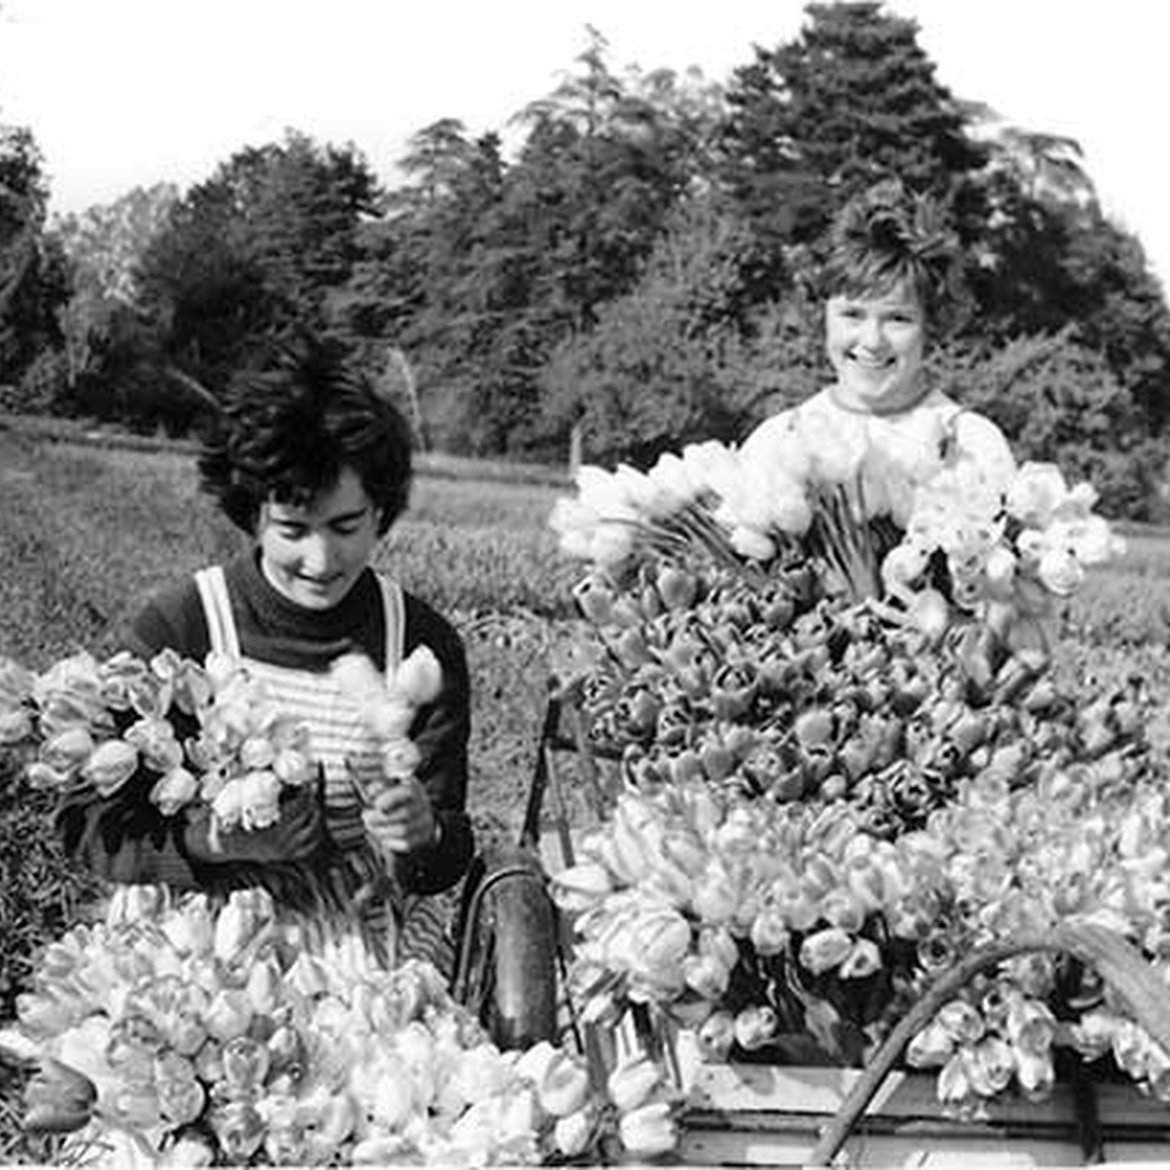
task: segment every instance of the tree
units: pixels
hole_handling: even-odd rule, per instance
[[[741,218],[714,196],[693,199],[676,209],[634,289],[601,307],[596,328],[560,344],[543,375],[546,408],[554,428],[562,430],[566,419],[580,421],[586,457],[649,464],[661,451],[706,438],[738,440],[766,410],[805,398],[816,386],[822,361],[818,333],[795,299],[762,307],[758,288],[759,244]]]
[[[808,22],[797,39],[771,50],[756,48],[755,61],[735,71],[727,93],[729,112],[720,138],[725,161],[721,176],[758,231],[779,245],[814,241],[822,236],[837,209],[855,193],[892,174],[919,192],[930,192],[950,203],[965,177],[982,166],[986,154],[967,134],[965,110],[935,78],[935,68],[918,44],[916,22],[882,12],[882,5],[871,0],[807,5]]]
[[[67,257],[72,280],[72,294],[61,314],[69,386],[74,386],[83,376],[103,377],[103,372],[95,367],[95,354],[105,348],[115,327],[115,319],[133,311],[139,294],[138,267],[147,248],[165,225],[171,209],[179,198],[179,189],[172,183],[161,183],[149,188],[135,188],[110,204],[90,207],[80,214],[67,215],[55,223],[52,232]]]
[[[981,335],[1004,344],[1021,335],[1054,335],[1071,329],[1078,343],[1102,355],[1111,374],[1131,392],[1144,428],[1151,434],[1161,433],[1170,421],[1170,311],[1138,240],[1104,215],[1089,177],[1081,170],[1079,148],[1071,140],[1007,127],[989,138],[990,164],[978,179],[987,211],[966,277],[980,307],[975,322]]]
[[[359,255],[359,233],[364,219],[376,211],[381,193],[367,165],[354,148],[321,145],[291,130],[282,143],[238,151],[207,181],[192,188],[173,208],[165,228],[152,241],[139,268],[140,304],[159,336],[162,359],[216,393],[235,369],[264,339],[293,327],[333,333],[332,296],[347,284]]]
[[[526,132],[515,163],[503,165],[496,136],[469,142],[460,123],[446,118],[417,134],[405,161],[411,183],[393,198],[383,234],[383,274],[393,272],[391,297],[402,310],[395,339],[410,355],[438,441],[478,452],[562,450],[567,435],[547,433],[540,405],[540,372],[554,347],[569,334],[592,328],[600,305],[632,288],[672,206],[692,182],[698,160],[707,146],[711,94],[694,75],[681,82],[672,74],[620,77],[607,66],[605,39],[591,29],[589,44],[578,60],[580,67],[546,97],[528,105],[516,121]]]
[[[17,383],[44,350],[61,346],[61,332],[55,314],[68,295],[68,277],[59,248],[46,238],[44,231],[48,193],[40,152],[29,129],[0,124],[0,383]]]

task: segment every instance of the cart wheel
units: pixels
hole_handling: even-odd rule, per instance
[[[496,1044],[503,1049],[525,1048],[541,1040],[555,1040],[557,1031],[557,922],[540,865],[530,853],[515,849],[487,864],[478,861],[469,896],[465,902],[455,986],[455,997],[475,1012]]]

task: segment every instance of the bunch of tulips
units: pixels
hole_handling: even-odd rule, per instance
[[[579,864],[557,876],[553,894],[574,923],[577,944],[570,982],[587,1019],[608,1023],[649,1009],[667,1030],[686,1028],[704,1058],[863,1062],[938,974],[974,948],[1073,920],[1104,924],[1135,943],[1154,964],[1164,963],[1167,908],[1164,764],[1143,738],[1149,702],[1134,684],[1086,697],[1061,692],[1051,672],[1046,619],[1092,567],[1122,551],[1084,484],[1069,488],[1054,467],[1027,464],[993,482],[963,461],[918,468],[880,451],[803,451],[788,470],[747,466],[732,448],[702,443],[645,471],[582,469],[577,497],[560,503],[552,518],[566,552],[588,561],[576,592],[590,650],[572,686],[583,714],[588,746],[607,782],[602,821],[581,845]],[[940,1097],[958,1111],[1010,1089],[1037,1097],[1051,1089],[1056,1050],[1113,1056],[1117,1068],[1162,1094],[1167,1056],[1075,963],[1036,957],[1006,963],[951,1002],[908,1050],[910,1064],[938,1068]]]
[[[64,794],[87,789],[100,797],[112,797],[130,784],[141,786],[146,797],[168,816],[197,801],[208,805],[214,830],[266,828],[278,819],[282,794],[307,786],[317,774],[309,753],[307,727],[284,713],[240,662],[214,654],[202,665],[164,650],[148,662],[124,651],[100,661],[84,651],[59,660],[37,675],[11,660],[0,660],[0,745],[31,755],[24,773],[32,787]]]
[[[511,1165],[580,1158],[596,1161],[600,1147],[636,1156],[661,1153],[675,1144],[674,1106],[655,1071],[626,1058],[598,1086],[580,1056],[545,1041],[523,1052],[503,1052],[490,1042],[473,1016],[452,999],[440,974],[428,964],[411,961],[390,972],[370,959],[362,947],[327,957],[307,948],[262,890],[236,891],[220,906],[201,895],[169,896],[156,887],[121,887],[103,922],[74,928],[48,949],[19,1005],[17,1023],[0,1033],[0,1053],[34,1069],[26,1091],[26,1127],[66,1135],[62,1158],[141,1166],[386,1164]]]

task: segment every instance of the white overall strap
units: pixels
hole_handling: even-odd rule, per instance
[[[381,589],[386,630],[386,663],[385,672],[388,679],[402,662],[404,655],[405,631],[405,605],[402,590],[398,583],[378,573],[377,578]]]
[[[215,565],[196,572],[195,579],[204,610],[212,652],[224,654],[237,659],[241,657],[239,640],[229,598],[225,575],[221,566]]]

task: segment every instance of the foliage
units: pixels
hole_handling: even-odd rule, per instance
[[[661,450],[704,437],[739,438],[745,417],[759,417],[768,406],[787,405],[815,390],[821,351],[812,317],[795,293],[779,304],[767,298],[768,270],[755,236],[732,208],[717,199],[692,200],[674,209],[633,290],[604,304],[592,331],[573,335],[555,350],[542,375],[544,410],[559,432],[571,421],[580,427],[588,458],[623,458],[638,464],[649,463]]]
[[[139,291],[137,268],[146,249],[163,226],[180,193],[173,184],[161,183],[149,189],[135,188],[109,205],[91,207],[81,214],[67,216],[54,223],[53,234],[68,257],[73,293],[60,315],[64,334],[65,384],[61,397],[63,406],[95,417],[139,418],[143,413],[131,388],[148,380],[138,372],[151,350],[134,308]]]
[[[834,213],[853,195],[885,176],[896,175],[917,191],[930,191],[944,199],[983,162],[983,151],[966,133],[965,114],[935,77],[934,67],[918,43],[915,22],[883,12],[880,2],[860,2],[807,5],[807,23],[796,40],[769,50],[757,47],[753,62],[736,70],[726,96],[730,110],[722,128],[723,178],[764,238],[786,242],[810,242],[822,235]]]
[[[68,297],[68,284],[60,250],[44,233],[48,188],[41,155],[32,133],[28,129],[0,123],[0,382],[17,383],[42,349],[60,346],[61,336],[55,314]]]
[[[417,366],[430,430],[451,449],[476,453],[563,450],[567,425],[559,415],[542,415],[538,379],[552,349],[569,334],[591,329],[600,306],[630,289],[674,201],[692,180],[703,155],[709,104],[700,79],[664,74],[617,76],[607,67],[604,40],[595,34],[579,61],[581,68],[546,98],[529,104],[520,117],[526,133],[515,162],[505,167],[495,135],[469,142],[461,124],[445,119],[417,134],[405,163],[412,182],[391,201],[396,214],[385,226],[386,283],[402,311],[395,336]]]
[[[157,335],[162,357],[215,394],[259,343],[293,324],[328,332],[328,291],[346,283],[356,258],[356,238],[360,217],[374,209],[378,187],[367,165],[354,148],[322,147],[306,136],[290,131],[283,142],[237,152],[207,181],[194,187],[172,209],[166,226],[153,237],[138,268],[142,308]]]
[[[1163,293],[1136,238],[1106,218],[1087,179],[1070,185],[1064,140],[1009,131],[991,140],[992,162],[979,181],[982,204],[977,225],[971,225],[973,263],[966,274],[979,310],[968,331],[988,344],[1002,344],[1022,335],[1056,334],[1074,328],[1078,341],[1103,356],[1112,374],[1132,393],[1142,427],[1154,435],[1166,426],[1167,410],[1162,391],[1170,364],[1170,314]],[[1063,183],[1045,177],[1055,168],[1065,176]],[[1021,137],[1031,148],[1020,147]]]

